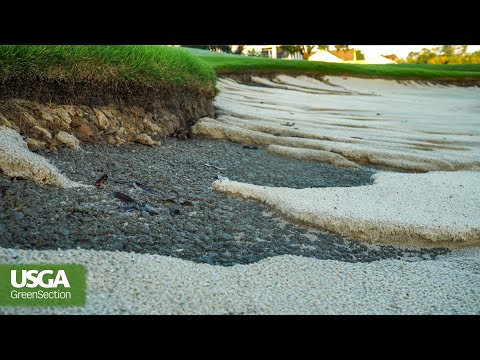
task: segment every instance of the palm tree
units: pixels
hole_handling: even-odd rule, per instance
[[[281,46],[288,54],[293,55],[300,52],[301,54],[302,50],[302,46],[298,45],[283,45]]]
[[[316,45],[304,45],[303,44],[301,54],[302,52],[302,57],[304,60],[308,60],[309,57],[313,54],[313,50],[315,46]]]
[[[299,53],[301,54],[303,59],[305,60],[309,58],[313,53],[313,48],[314,50],[315,45],[282,45],[282,48],[290,54],[293,55]]]

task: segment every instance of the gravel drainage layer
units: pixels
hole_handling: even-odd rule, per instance
[[[0,247],[26,249],[86,249],[134,252],[166,255],[203,263],[227,266],[252,263],[268,257],[285,254],[352,262],[369,262],[382,259],[431,259],[449,251],[442,249],[403,249],[390,246],[373,246],[359,243],[330,233],[302,227],[282,220],[263,205],[227,196],[211,189],[212,182],[220,176],[236,181],[268,186],[288,186],[293,188],[371,185],[370,177],[375,171],[365,167],[355,169],[343,168],[311,162],[285,159],[266,155],[265,149],[251,148],[229,142],[200,139],[187,140],[165,139],[161,148],[152,148],[134,144],[115,147],[85,144],[80,151],[41,152],[70,179],[92,185],[103,174],[109,174],[105,189],[63,189],[47,186],[41,187],[22,180],[12,180],[0,175]]]

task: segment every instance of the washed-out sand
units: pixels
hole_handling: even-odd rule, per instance
[[[195,133],[216,138],[222,138],[242,143],[253,143],[259,145],[277,145],[313,149],[336,153],[358,164],[369,164],[382,167],[415,171],[456,170],[480,170],[480,122],[477,117],[480,106],[480,88],[418,84],[414,82],[397,82],[392,80],[327,77],[322,81],[301,76],[296,78],[282,75],[272,81],[253,76],[252,80],[268,87],[247,86],[228,79],[220,79],[218,85],[221,91],[215,100],[215,106],[220,116],[214,122],[203,118],[194,128]]]
[[[85,307],[28,308],[0,307],[0,314],[480,314],[480,284],[479,250],[457,251],[434,260],[408,262],[400,260],[383,260],[370,263],[352,263],[329,260],[320,260],[289,255],[267,258],[253,264],[227,267],[198,264],[188,261],[157,255],[85,250],[44,251],[9,249],[0,248],[0,263],[83,263],[87,269],[87,303]]]
[[[2,126],[0,129],[0,169],[6,176],[23,178],[34,182],[41,185],[45,184],[67,188],[72,187],[81,187],[85,185],[72,181],[66,177],[53,165],[49,161],[43,157],[30,151],[26,143],[20,135],[15,130]]]
[[[435,172],[423,174],[390,173],[384,172],[373,175],[375,184],[357,187],[343,187],[295,189],[267,187],[225,180],[216,181],[212,186],[215,190],[263,202],[289,218],[334,232],[345,236],[370,242],[428,247],[456,247],[480,244],[480,172],[464,171],[462,172]]]
[[[79,308],[0,308],[0,313],[175,314],[480,314],[480,254],[478,249],[457,250],[433,260],[382,260],[369,263],[354,263],[306,258],[288,255],[271,257],[249,265],[215,266],[155,255],[86,250],[43,251],[0,248],[0,263],[82,263],[88,268],[87,306]],[[249,144],[268,145],[300,158],[310,154],[322,155],[327,162],[335,158],[357,163],[419,171],[479,169],[480,128],[474,112],[478,110],[479,89],[475,88],[442,87],[386,81],[330,77],[324,82],[309,78],[280,76],[271,83],[253,79],[272,88],[242,85],[230,80],[219,80],[221,92],[216,101],[219,119],[202,119],[193,129],[197,134]],[[311,218],[317,226],[332,220],[325,228],[375,242],[387,242],[390,234],[397,244],[447,246],[478,245],[479,217],[478,172],[464,171],[421,174],[377,174],[374,185],[349,188],[299,189],[263,187],[224,180],[213,185],[216,189],[264,201],[289,217],[296,217],[307,223]]]
[[[288,147],[284,146],[274,145],[270,145],[267,150],[269,154],[300,160],[307,160],[321,162],[343,167],[359,167],[359,165],[346,159],[341,155],[326,151],[309,149]]]
[[[242,84],[229,79],[219,80],[221,94],[214,100],[219,115],[217,119],[203,118],[194,126],[193,133],[209,137],[268,147],[268,154],[303,160],[317,161],[342,166],[374,165],[380,167],[432,173],[426,174],[398,174],[380,173],[375,175],[375,185],[351,188],[300,189],[264,187],[230,181],[216,181],[213,189],[264,202],[289,218],[358,240],[398,245],[432,247],[436,246],[453,247],[480,245],[480,137],[480,122],[477,114],[480,109],[480,88],[421,84],[409,81],[399,81],[326,76],[323,81],[301,76],[296,78],[282,75],[272,80],[252,77],[252,81],[264,85],[260,87]]]

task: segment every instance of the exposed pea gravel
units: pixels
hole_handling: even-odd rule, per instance
[[[51,161],[64,174],[72,180],[91,185],[105,172],[109,175],[106,189],[64,189],[47,186],[37,186],[22,180],[13,181],[0,175],[0,246],[7,248],[34,249],[86,249],[120,251],[166,255],[203,263],[226,266],[253,263],[268,257],[285,254],[353,262],[369,262],[382,259],[430,259],[448,251],[441,249],[404,250],[390,246],[369,246],[328,233],[302,227],[283,221],[263,205],[213,192],[211,185],[219,175],[237,181],[269,186],[286,186],[294,188],[367,185],[371,183],[370,176],[375,172],[369,168],[350,169],[310,162],[285,159],[267,156],[264,149],[248,149],[239,144],[201,139],[182,141],[166,138],[160,148],[152,148],[134,144],[117,147],[83,145],[80,151],[66,150],[39,153]],[[158,214],[152,214],[142,207],[126,212],[119,207],[127,204],[114,197],[112,192],[121,192],[158,210]],[[129,184],[124,181],[137,181],[138,185]],[[142,186],[153,193],[139,190]]]

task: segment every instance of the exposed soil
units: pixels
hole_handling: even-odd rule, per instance
[[[57,81],[34,79],[10,79],[0,83],[0,124],[13,128],[26,137],[31,139],[35,146],[34,150],[53,147],[51,140],[61,130],[73,135],[83,143],[99,143],[118,144],[135,141],[140,134],[151,136],[170,136],[181,131],[189,131],[191,126],[200,118],[207,116],[214,116],[213,100],[214,92],[205,89],[183,86],[154,86],[111,83],[77,82]]]
[[[213,91],[192,86],[178,85],[150,85],[125,82],[121,83],[117,81],[109,83],[101,83],[90,81],[77,81],[73,82],[60,80],[10,78],[0,82],[0,100],[18,98],[45,103],[54,103],[76,105],[98,106],[116,104],[120,106],[139,106],[148,111],[153,111],[154,104],[159,102],[164,104],[167,109],[171,106],[192,97],[197,98],[213,99],[215,95]]]

